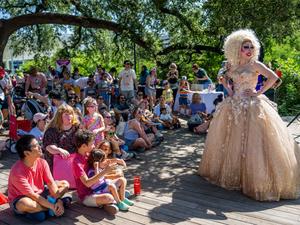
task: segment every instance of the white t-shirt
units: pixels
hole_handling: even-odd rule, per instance
[[[0,81],[1,88],[0,89],[0,99],[3,100],[5,99],[5,96],[4,89],[8,87],[8,86],[12,86],[11,81],[8,75],[6,73],[5,75]]]
[[[130,91],[134,90],[134,80],[136,79],[136,75],[134,70],[132,69],[125,70],[125,69],[121,71],[118,77],[121,78],[122,78],[121,83],[121,87],[120,87],[122,91]]]
[[[88,86],[87,83],[89,78],[87,77],[84,77],[80,78],[74,81],[74,86],[77,86],[81,88],[79,89],[83,89]]]
[[[168,114],[162,114],[160,115],[160,119],[164,121],[172,121],[172,116],[171,115],[167,113]]]

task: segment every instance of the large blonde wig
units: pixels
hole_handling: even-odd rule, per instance
[[[55,128],[62,132],[63,128],[63,122],[62,117],[63,113],[68,113],[72,115],[73,115],[73,119],[72,124],[76,126],[79,126],[80,122],[78,121],[78,117],[75,112],[73,108],[70,106],[66,104],[62,104],[62,105],[58,107],[57,111],[54,116],[52,120],[50,122],[47,128]]]
[[[252,61],[257,60],[259,55],[260,49],[260,44],[253,30],[247,29],[242,29],[233,32],[227,37],[224,43],[224,47],[223,47],[226,59],[227,59],[230,64],[230,65],[235,66],[239,65],[241,55],[240,55],[242,44],[245,42],[250,41],[254,47],[253,54],[253,55],[250,60]]]

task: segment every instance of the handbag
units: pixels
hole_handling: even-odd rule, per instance
[[[65,180],[69,182],[70,188],[71,189],[76,189],[76,185],[75,180],[73,173],[73,161],[75,157],[75,154],[73,153],[66,159],[62,158],[61,155],[57,154],[56,153],[53,157],[53,178],[56,180]]]

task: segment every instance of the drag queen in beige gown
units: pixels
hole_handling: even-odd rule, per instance
[[[254,199],[261,201],[277,201],[281,199],[296,199],[299,195],[300,149],[293,139],[288,133],[286,126],[278,114],[273,102],[267,99],[263,93],[271,87],[278,78],[275,73],[261,63],[257,61],[260,45],[253,31],[249,30],[240,30],[234,32],[227,37],[224,46],[225,56],[230,64],[230,68],[227,72],[223,79],[223,84],[227,86],[230,95],[218,106],[210,125],[205,145],[204,153],[198,170],[199,174],[210,182],[230,190],[240,190],[246,195]],[[255,89],[258,74],[261,74],[268,78],[264,86],[260,91],[256,92]],[[233,82],[233,88],[227,84],[230,78]]]

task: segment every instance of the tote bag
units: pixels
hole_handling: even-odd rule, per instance
[[[53,178],[56,180],[64,180],[68,181],[71,189],[76,189],[76,185],[75,180],[73,173],[73,161],[75,157],[75,154],[70,154],[70,155],[67,159],[63,159],[59,154],[55,154],[53,158]]]

